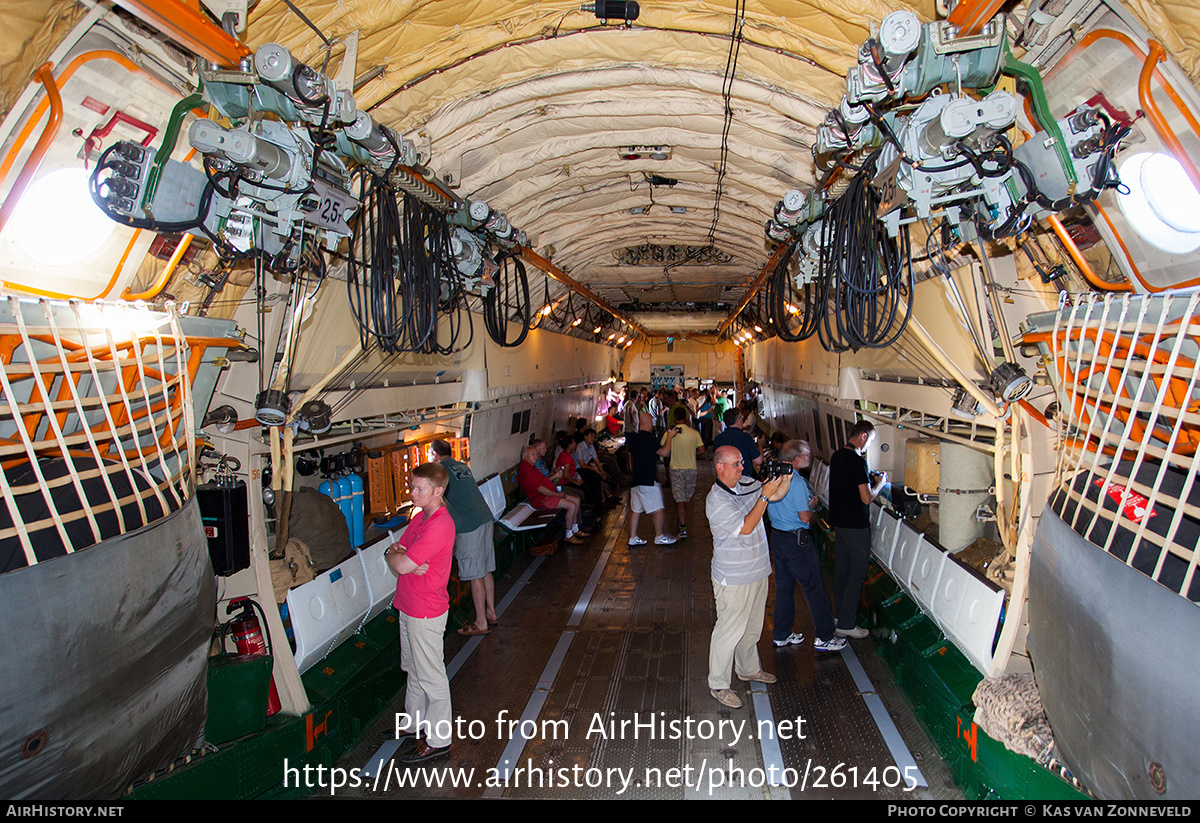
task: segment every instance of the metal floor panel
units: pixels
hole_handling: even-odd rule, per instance
[[[712,698],[707,687],[708,647],[715,614],[710,576],[711,542],[702,502],[712,479],[711,462],[700,462],[700,486],[689,510],[689,539],[669,546],[628,547],[627,511],[608,512],[602,529],[582,547],[567,546],[541,564],[501,616],[501,624],[481,641],[450,682],[455,716],[485,729],[478,739],[456,739],[450,757],[424,770],[474,769],[473,785],[394,788],[395,770],[388,791],[342,790],[342,796],[471,798],[494,797],[563,799],[624,798],[655,799],[945,798],[961,796],[898,692],[886,682],[876,688],[933,788],[909,793],[882,785],[851,787],[850,782],[898,783],[895,761],[839,653],[814,653],[801,591],[797,591],[798,628],[806,634],[805,645],[778,650],[772,644],[773,585],[759,651],[765,667],[780,677],[754,705],[748,686],[735,678],[733,688],[745,701],[744,709],[727,709]],[[793,781],[805,780],[804,790],[768,785],[755,707],[770,707],[775,723],[804,717],[805,739],[779,740],[779,751]],[[378,748],[377,732],[392,726],[395,711],[404,711],[401,692],[378,724],[338,765],[360,769]],[[539,732],[523,744],[511,742],[505,724],[519,720],[529,706]],[[853,643],[873,682],[888,677],[869,639]],[[524,557],[495,586],[500,601],[530,564]],[[498,769],[520,767],[505,786],[488,788],[484,781]],[[451,659],[464,642],[453,633],[446,638],[446,658]],[[607,547],[610,551],[593,589],[584,591]],[[570,619],[582,597],[587,606],[575,626]],[[674,531],[674,507],[667,494],[668,532]],[[550,663],[552,683],[538,682]],[[645,516],[640,529],[645,538],[652,530]],[[502,766],[506,750],[519,761]],[[556,645],[563,657],[551,660]]]

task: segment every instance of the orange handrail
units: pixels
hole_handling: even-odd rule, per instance
[[[1200,193],[1200,170],[1196,167],[1162,114],[1154,100],[1150,86],[1150,79],[1158,62],[1165,58],[1165,51],[1158,41],[1150,40],[1148,44],[1148,53],[1139,77],[1138,88],[1139,99],[1149,120],[1162,141],[1183,167],[1196,190]]]
[[[1067,231],[1059,218],[1054,214],[1049,214],[1046,219],[1086,280],[1096,288],[1105,291],[1133,292],[1134,288],[1129,282],[1111,283],[1103,280],[1097,276],[1082,255],[1076,244]]]
[[[166,286],[180,261],[192,242],[193,236],[185,233],[181,238],[176,248],[159,277],[146,291],[132,294],[128,288],[121,296],[126,301],[148,300],[158,296]]]
[[[1123,253],[1130,268],[1135,276],[1145,284],[1144,280],[1133,256],[1128,246],[1120,234],[1104,207],[1097,202],[1090,203],[1090,205],[1104,221],[1115,238]],[[1153,287],[1147,287],[1154,291]]]
[[[178,91],[172,88],[119,53],[111,50],[93,50],[81,54],[72,59],[56,78],[57,88],[63,89],[80,67],[94,60],[103,59],[111,60],[132,73],[140,74],[159,87],[172,94],[178,95]],[[4,180],[35,126],[49,106],[49,100],[43,99],[36,106],[33,113],[17,135],[9,152],[0,163],[0,181]]]
[[[1200,138],[1200,124],[1186,103],[1156,66],[1165,57],[1165,51],[1159,42],[1150,40],[1147,45],[1149,52],[1144,51],[1125,33],[1112,29],[1095,29],[1082,38],[1047,75],[1047,79],[1053,76],[1080,54],[1100,39],[1113,39],[1125,46],[1143,65],[1138,86],[1139,101],[1163,143],[1169,146],[1173,142],[1178,145],[1178,139],[1161,114],[1151,95],[1149,82],[1150,76],[1155,79],[1195,134]],[[1176,156],[1187,171],[1190,166],[1189,177],[1200,192],[1200,174],[1188,156],[1181,150]]]
[[[57,134],[62,122],[63,108],[61,96],[52,71],[54,65],[48,61],[38,69],[36,76],[46,89],[51,115],[39,139],[0,208],[0,232],[4,228],[29,184],[37,172],[44,157]]]

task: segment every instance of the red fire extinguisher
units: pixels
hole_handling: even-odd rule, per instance
[[[248,597],[241,597],[230,601],[226,606],[226,614],[231,615],[238,607],[242,611],[227,623],[227,628],[231,633],[239,654],[251,656],[271,655],[269,643],[261,627],[267,622],[260,604]],[[272,675],[269,688],[267,715],[273,715],[281,710],[281,704],[274,680]],[[254,609],[263,615],[261,624],[255,614]]]

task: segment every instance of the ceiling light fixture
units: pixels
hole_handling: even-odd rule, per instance
[[[660,161],[671,159],[672,150],[670,146],[657,145],[649,146],[623,146],[618,148],[618,154],[621,159],[629,161],[645,159]]]
[[[597,18],[606,23],[610,20],[621,20],[627,25],[638,19],[640,12],[639,4],[633,0],[596,0],[596,2],[581,6],[580,10],[593,13]]]

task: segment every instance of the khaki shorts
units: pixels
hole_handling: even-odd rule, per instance
[[[691,500],[695,493],[695,488],[697,473],[696,469],[674,469],[670,469],[672,494],[676,502],[685,502]]]
[[[454,555],[458,563],[459,579],[464,582],[480,578],[496,570],[493,537],[493,523],[487,522],[472,532],[456,535],[454,550]]]
[[[653,486],[632,486],[630,494],[630,505],[633,512],[638,513],[652,513],[663,509],[664,505],[661,486],[656,481]]]

